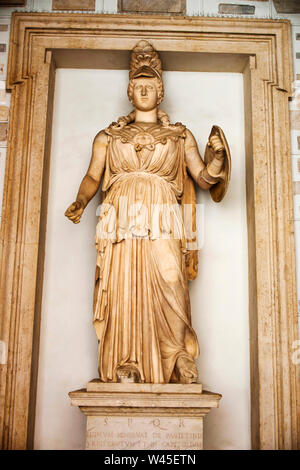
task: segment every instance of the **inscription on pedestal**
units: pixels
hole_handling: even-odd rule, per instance
[[[197,418],[135,417],[115,417],[89,416],[87,423],[86,446],[86,450],[95,450],[99,449],[108,450],[141,450],[146,449],[179,450],[186,449],[195,450],[203,448],[203,419],[198,417]]]

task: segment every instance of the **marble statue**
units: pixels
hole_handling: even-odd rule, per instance
[[[222,130],[215,125],[212,129],[203,162],[192,134],[182,123],[171,124],[168,115],[159,108],[164,96],[161,62],[157,53],[149,42],[142,40],[134,48],[131,55],[128,94],[134,110],[97,134],[94,140],[91,160],[88,170],[81,183],[75,202],[69,206],[65,214],[75,225],[79,222],[85,208],[97,191],[102,177],[102,190],[103,196],[96,235],[97,260],[94,297],[94,325],[99,342],[99,377],[102,382],[189,383],[197,382],[197,369],[195,363],[199,350],[196,334],[192,328],[188,284],[197,275],[197,251],[195,243],[195,183],[205,190],[210,190],[212,198],[218,203],[223,197],[228,184],[230,172],[230,156],[228,146]],[[186,229],[188,225],[192,226],[191,236]]]

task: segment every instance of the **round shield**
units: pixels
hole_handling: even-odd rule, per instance
[[[225,136],[221,128],[215,125],[212,128],[209,138],[209,141],[212,136],[218,135],[222,141],[225,151],[222,175],[222,179],[210,188],[210,193],[212,198],[214,202],[220,202],[224,197],[227,191],[230,179],[231,171],[231,159],[229,147]],[[208,142],[205,152],[204,161],[207,164],[211,162],[214,157],[214,153]]]

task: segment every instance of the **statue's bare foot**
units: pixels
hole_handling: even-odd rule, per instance
[[[138,368],[133,364],[125,364],[123,365],[118,367],[116,372],[117,376],[117,382],[122,383],[140,383],[141,381],[140,374]]]
[[[196,366],[193,360],[185,356],[179,356],[176,362],[176,370],[179,380],[180,383],[184,383],[188,384],[197,382],[198,373],[197,370]]]

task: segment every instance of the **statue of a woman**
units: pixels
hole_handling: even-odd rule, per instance
[[[128,95],[134,109],[132,113],[98,133],[94,139],[92,156],[89,168],[80,186],[76,200],[67,210],[65,214],[73,223],[78,223],[87,204],[97,192],[103,174],[102,190],[104,198],[96,231],[97,260],[94,303],[94,324],[99,342],[99,377],[104,382],[128,381],[152,383],[166,383],[170,382],[191,383],[197,381],[197,371],[194,360],[199,354],[198,342],[191,323],[188,279],[195,277],[197,266],[195,251],[188,250],[183,218],[185,212],[180,209],[185,203],[195,205],[195,192],[191,177],[202,189],[223,188],[228,176],[229,162],[221,132],[212,132],[208,145],[209,161],[206,165],[201,158],[193,134],[180,123],[172,125],[167,115],[158,108],[163,98],[163,85],[161,75],[161,62],[155,50],[147,41],[140,41],[132,51]],[[192,209],[192,219],[196,216]]]

